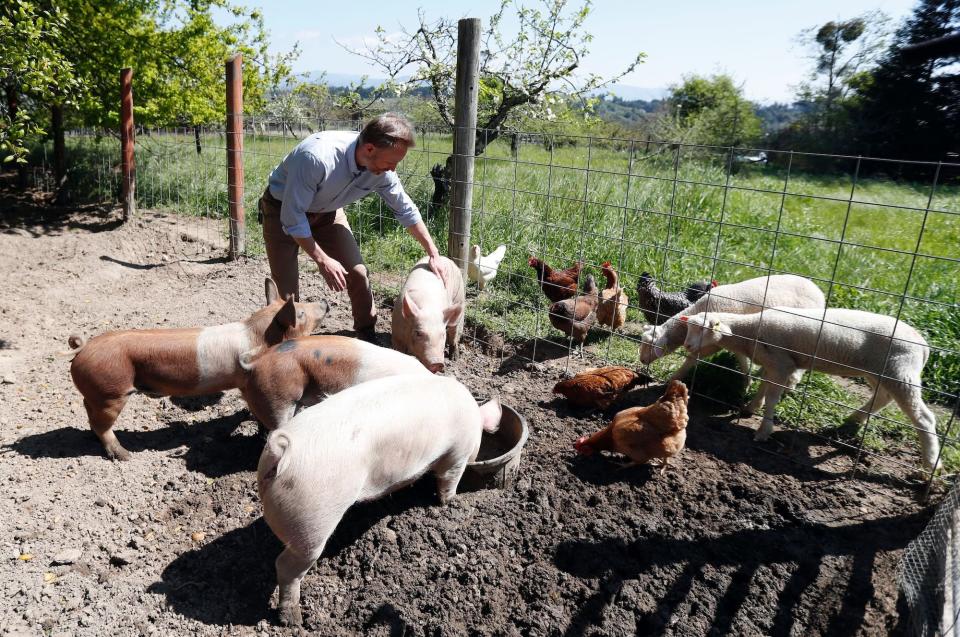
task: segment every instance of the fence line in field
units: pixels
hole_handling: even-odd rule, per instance
[[[492,284],[470,301],[468,338],[495,355],[501,367],[562,356],[567,370],[578,366],[573,341],[550,327],[547,302],[525,260],[532,255],[560,268],[581,260],[603,285],[598,266],[610,259],[630,299],[627,330],[594,327],[585,349],[592,362],[637,365],[638,327],[643,321],[633,285],[646,270],[662,288],[676,290],[695,280],[718,279],[724,284],[767,274],[791,273],[808,277],[825,291],[829,306],[871,310],[906,320],[929,338],[933,365],[944,365],[948,375],[958,357],[957,339],[941,339],[938,329],[958,331],[956,277],[960,263],[953,240],[960,235],[960,164],[908,162],[765,150],[709,147],[647,140],[597,139],[585,136],[525,132],[491,141],[476,163],[471,236],[485,255],[502,242],[508,251]],[[181,238],[178,256],[217,256],[228,246],[225,133],[222,126],[138,129],[137,135],[137,205],[142,214],[168,213],[173,232]],[[245,118],[243,163],[245,175],[246,249],[251,256],[263,253],[256,205],[269,173],[302,137],[314,131],[358,128],[354,121],[279,122],[261,118]],[[390,295],[418,253],[379,198],[368,198],[351,206],[347,212],[378,289]],[[116,201],[120,192],[115,136],[83,129],[68,136],[70,152],[87,177],[80,182],[99,198]],[[428,211],[435,182],[430,168],[443,164],[452,151],[451,136],[445,130],[418,129],[418,142],[398,169],[402,181],[424,214]],[[793,425],[809,431],[807,413],[857,407],[860,399],[827,395],[809,383],[798,387]],[[926,382],[927,395],[942,406],[939,429],[946,449],[953,454],[957,385],[939,377]],[[832,444],[854,448],[850,472],[861,468],[863,459],[910,465],[870,450],[866,426],[855,440],[826,435]],[[847,165],[848,171],[825,176],[798,171],[796,165]],[[692,391],[733,407],[733,401],[713,394],[694,376]],[[648,372],[663,380],[677,363],[658,360]],[[448,222],[441,213],[429,222],[439,244]],[[871,428],[893,427],[899,415],[874,415]],[[42,168],[33,174],[41,181],[50,179]],[[703,369],[718,368],[717,361],[704,361]],[[926,316],[944,323],[925,326]],[[911,179],[889,177],[908,173]]]

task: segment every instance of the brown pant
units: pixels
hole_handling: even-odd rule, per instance
[[[313,238],[324,252],[341,263],[347,272],[347,291],[351,302],[355,331],[371,327],[376,323],[376,311],[367,272],[358,245],[342,208],[334,212],[307,214]],[[272,278],[277,285],[281,298],[291,294],[299,301],[298,258],[299,246],[292,237],[284,233],[280,219],[281,202],[273,197],[267,189],[258,203],[262,214],[263,235]]]

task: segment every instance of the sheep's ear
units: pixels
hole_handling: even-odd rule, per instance
[[[686,323],[689,321],[689,317],[686,315],[679,317],[679,319],[680,321]]]
[[[720,332],[724,331],[725,327],[718,319],[712,319],[709,324],[710,329],[716,332]]]

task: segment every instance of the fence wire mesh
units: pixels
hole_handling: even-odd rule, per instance
[[[569,372],[610,363],[640,368],[662,381],[678,369],[684,357],[676,352],[643,366],[639,353],[645,323],[674,314],[675,302],[691,283],[715,281],[722,285],[773,274],[794,274],[809,278],[823,291],[828,306],[882,313],[917,328],[929,344],[929,359],[923,373],[923,398],[936,415],[936,433],[946,474],[960,466],[955,429],[960,377],[960,313],[956,283],[960,276],[960,164],[900,161],[743,148],[701,146],[655,140],[612,139],[529,131],[500,136],[494,131],[476,130],[483,152],[475,161],[471,240],[485,256],[501,245],[506,249],[492,280],[469,298],[467,338],[493,356],[493,371],[506,371],[530,363],[559,365]],[[137,214],[159,215],[170,224],[178,258],[223,258],[229,242],[225,133],[222,127],[138,130],[137,138]],[[844,417],[859,411],[861,418],[881,401],[867,384],[808,372],[777,406],[781,424],[846,450],[844,472],[892,473],[905,480],[918,475],[917,428],[895,405],[870,415],[861,427],[843,426]],[[560,269],[583,263],[577,298],[582,297],[586,273],[606,288],[602,264],[609,262],[628,298],[624,326],[592,325],[580,351],[576,338],[554,329],[531,256]],[[247,255],[264,253],[256,206],[271,171],[301,139],[320,130],[359,130],[359,121],[244,119],[244,198]],[[380,198],[367,197],[346,210],[380,298],[389,303],[422,250],[401,228]],[[405,188],[420,208],[441,250],[448,230],[447,208],[434,205],[451,184],[441,171],[453,151],[449,130],[419,129],[417,143],[397,169]],[[119,144],[115,135],[79,130],[68,138],[71,171],[82,173],[83,195],[116,202],[119,194]],[[739,425],[743,378],[732,358],[721,354],[701,359],[685,379],[706,409],[735,411],[731,421]],[[767,449],[796,459],[797,437],[785,436]],[[36,186],[53,189],[49,159],[34,174]],[[754,365],[748,376],[755,389],[761,372]],[[153,246],[143,246],[144,255],[158,256]],[[897,339],[888,338],[887,353]]]
[[[903,594],[909,609],[908,625],[912,634],[925,637],[938,635],[954,637],[960,634],[960,538],[960,490],[956,481],[926,527],[907,547],[901,559],[898,574],[898,585]]]

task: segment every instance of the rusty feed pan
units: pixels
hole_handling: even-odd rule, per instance
[[[529,432],[526,419],[509,406],[502,404],[502,415],[499,430],[493,434],[484,432],[481,441],[480,449],[475,461],[468,464],[461,480],[460,490],[469,491],[485,488],[507,488],[512,484],[518,471],[523,447],[527,440]]]

